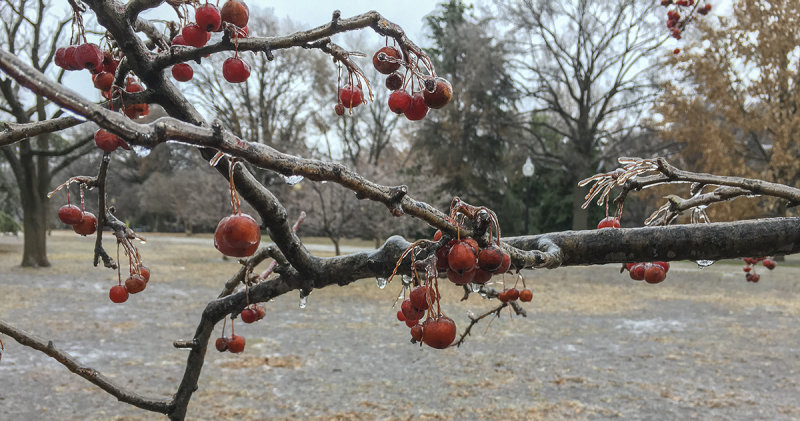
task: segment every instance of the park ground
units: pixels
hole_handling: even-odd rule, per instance
[[[701,270],[692,262],[674,262],[665,282],[656,286],[630,280],[616,265],[525,271],[526,281],[535,294],[526,318],[502,314],[501,318],[480,323],[460,349],[435,350],[410,344],[408,328],[396,320],[392,304],[399,291],[396,282],[381,290],[371,278],[346,287],[330,287],[313,291],[304,310],[295,292],[268,302],[266,318],[252,325],[237,324],[236,331],[247,338],[246,350],[237,355],[209,350],[199,387],[190,405],[188,419],[435,420],[588,420],[611,419],[800,420],[800,258],[790,257],[773,271],[762,269],[759,284],[745,283],[741,261],[723,261]],[[166,398],[176,391],[187,353],[172,347],[173,340],[191,337],[205,303],[217,295],[223,282],[237,269],[237,262],[222,259],[208,236],[184,237],[152,234],[140,250],[153,275],[146,290],[120,305],[109,302],[108,289],[116,283],[116,272],[91,266],[93,240],[57,230],[49,239],[50,269],[21,269],[21,237],[0,237],[0,318],[49,341],[121,384],[144,396]],[[159,419],[153,414],[125,405],[42,354],[2,336],[5,347],[0,366],[0,418],[19,420],[120,420]],[[469,312],[479,314],[496,304],[474,295],[462,303],[460,288],[444,287],[443,309],[463,330]]]

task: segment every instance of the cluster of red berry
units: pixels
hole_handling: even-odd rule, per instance
[[[150,271],[148,267],[140,265],[135,267],[132,263],[130,275],[123,284],[120,276],[118,285],[112,287],[109,292],[109,297],[112,302],[117,303],[122,303],[128,300],[129,294],[135,294],[144,290],[150,278]]]
[[[523,302],[530,302],[533,297],[532,291],[527,288],[520,290],[515,287],[505,289],[499,293],[497,298],[502,302],[510,302],[514,301],[518,299]]]
[[[669,262],[659,261],[653,262],[635,262],[626,264],[625,269],[629,271],[631,279],[639,281],[643,280],[651,284],[657,284],[665,280],[667,272],[669,271],[670,266]],[[618,217],[607,216],[598,223],[597,229],[611,228],[613,229],[620,228],[620,221]]]
[[[498,245],[491,245],[481,248],[473,238],[468,237],[461,239],[452,239],[436,252],[437,262],[437,269],[445,270],[449,280],[457,285],[465,285],[469,283],[478,284],[484,284],[490,280],[493,275],[506,273],[510,268],[510,256],[503,251]],[[434,237],[434,242],[441,238],[442,233],[438,230]]]
[[[240,353],[244,351],[245,345],[245,338],[239,335],[231,334],[230,337],[223,336],[216,339],[215,344],[216,349],[220,352],[228,351],[232,353]]]
[[[437,349],[443,349],[447,347],[454,341],[456,334],[456,327],[454,321],[440,312],[439,303],[439,295],[434,284],[416,286],[410,293],[408,298],[401,303],[401,308],[397,313],[398,320],[406,323],[410,330],[412,338],[415,342],[420,342]],[[426,318],[421,324],[419,321]],[[424,318],[427,311],[428,317]]]
[[[691,18],[693,12],[695,11],[701,15],[706,15],[710,12],[712,8],[711,4],[707,3],[701,7],[700,5],[695,6],[695,0],[661,0],[661,5],[667,7],[674,5],[676,8],[668,10],[666,26],[670,31],[673,38],[680,40],[681,38],[681,33]],[[695,7],[684,16],[681,15],[680,8],[687,8],[690,7]],[[681,49],[675,49],[674,53],[678,54]]]
[[[74,231],[78,234],[85,236],[90,235],[95,233],[97,228],[97,219],[95,215],[84,210],[83,202],[81,208],[69,203],[69,193],[68,195],[68,204],[62,206],[58,211],[58,217],[64,224],[71,225]]]
[[[241,311],[240,316],[241,320],[245,323],[249,324],[259,320],[263,319],[265,315],[265,309],[262,305],[258,304],[252,304]]]
[[[764,267],[772,271],[778,264],[772,259],[768,257],[755,257],[751,258],[747,257],[749,258],[744,258],[745,265],[742,270],[746,273],[745,276],[746,281],[756,283],[760,281],[760,275],[756,273],[755,269],[760,261]]]
[[[669,262],[659,261],[649,262],[627,263],[626,268],[629,272],[631,279],[639,281],[643,280],[650,284],[657,284],[665,280],[667,272],[669,271],[670,266]]]
[[[247,26],[249,19],[249,7],[241,0],[229,0],[220,8],[207,2],[195,10],[195,23],[189,23],[183,27],[180,34],[173,38],[172,42],[173,46],[183,45],[201,48],[209,41],[211,32],[221,32],[226,24],[232,25],[231,30],[234,40],[243,37],[247,37],[249,33]],[[229,83],[240,83],[246,81],[250,74],[250,65],[240,58],[237,50],[234,56],[225,60],[222,69],[223,76]],[[171,73],[175,79],[182,82],[191,80],[193,76],[193,70],[188,63],[178,63],[172,67]]]
[[[373,55],[372,62],[377,71],[387,76],[385,83],[386,88],[392,91],[388,100],[388,105],[391,111],[399,115],[403,114],[408,120],[415,121],[423,119],[430,109],[439,109],[448,104],[452,98],[452,86],[446,79],[435,76],[432,65],[424,58],[423,63],[426,68],[427,75],[422,74],[417,64],[419,60],[413,61],[404,59],[403,52],[396,47],[387,45],[381,48]],[[347,85],[338,89],[338,102],[333,109],[339,116],[344,115],[346,108],[351,109],[358,106],[364,102],[364,96],[360,80],[354,84],[353,73],[349,73]],[[398,71],[405,66],[405,72]],[[411,92],[407,91],[410,85]]]

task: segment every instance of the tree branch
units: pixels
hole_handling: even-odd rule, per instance
[[[136,394],[113,382],[101,373],[76,361],[71,355],[55,347],[52,341],[46,341],[20,329],[15,328],[4,321],[0,320],[0,332],[9,336],[14,339],[20,344],[40,351],[59,362],[72,372],[86,379],[122,402],[147,410],[166,414],[170,409],[170,404],[167,400],[144,397]]]

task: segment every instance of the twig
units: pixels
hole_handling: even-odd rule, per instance
[[[4,321],[0,320],[0,332],[9,336],[14,339],[20,344],[40,351],[52,358],[66,367],[72,372],[82,377],[123,402],[147,410],[167,414],[171,409],[169,400],[150,398],[138,395],[115,383],[96,370],[81,364],[69,354],[57,348],[52,341],[46,341],[20,329],[15,328]]]

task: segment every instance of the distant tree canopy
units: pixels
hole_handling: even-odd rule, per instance
[[[797,162],[800,147],[800,2],[793,0],[742,0],[735,3],[732,17],[701,20],[697,25],[698,34],[692,37],[684,51],[673,58],[669,68],[675,81],[667,83],[656,110],[663,120],[656,123],[661,135],[682,144],[681,157],[688,168],[716,173],[748,176],[796,186],[800,183],[800,166]],[[716,207],[714,215],[719,218],[734,219],[744,216],[764,216],[765,207],[755,207],[745,201],[739,201],[728,207]],[[786,210],[783,202],[771,201],[767,213],[784,217]]]

